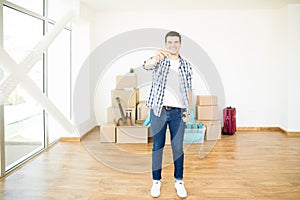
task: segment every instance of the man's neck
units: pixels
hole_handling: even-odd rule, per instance
[[[171,60],[178,60],[179,58],[179,54],[170,54],[169,57]]]

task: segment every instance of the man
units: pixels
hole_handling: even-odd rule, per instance
[[[179,51],[181,47],[181,35],[177,32],[171,31],[165,35],[165,44],[166,50],[161,50],[154,56],[144,62],[144,69],[148,70],[152,70],[152,84],[149,97],[146,103],[150,109],[151,127],[153,137],[152,162],[152,172],[153,184],[151,190],[152,197],[158,197],[160,194],[161,182],[162,160],[163,150],[164,148],[167,125],[169,126],[174,165],[175,188],[179,197],[184,198],[187,196],[187,192],[184,186],[183,177],[184,160],[183,143],[184,132],[185,126],[185,122],[189,121],[189,116],[187,111],[192,107],[192,69],[190,63],[179,55]]]

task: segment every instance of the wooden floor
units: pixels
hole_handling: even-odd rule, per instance
[[[152,199],[150,195],[151,179],[151,144],[117,145],[98,143],[98,132],[92,132],[84,138],[83,142],[61,142],[1,180],[0,185],[0,199],[7,200],[51,200],[78,199],[82,200],[117,199]],[[288,137],[278,132],[264,132],[248,133],[244,132],[229,136],[222,136],[222,140],[218,141],[210,153],[208,153],[209,149],[198,144],[186,147],[184,180],[188,193],[188,199],[278,199],[300,199],[300,138]],[[170,147],[166,147],[164,157],[164,164],[161,195],[159,199],[178,199],[175,192],[173,178],[173,166],[170,160],[171,155]]]

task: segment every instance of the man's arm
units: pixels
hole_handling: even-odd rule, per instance
[[[192,90],[189,90],[188,94],[189,102],[189,109],[193,109],[193,103],[192,94]]]
[[[155,67],[157,63],[158,62],[166,56],[168,55],[168,51],[160,50],[162,51],[158,51],[156,54],[145,61],[144,60],[143,68],[147,70],[151,70],[155,69]]]
[[[145,61],[144,60],[143,68],[147,70],[153,70],[154,69],[157,62],[156,58],[154,57],[150,57],[150,58]]]

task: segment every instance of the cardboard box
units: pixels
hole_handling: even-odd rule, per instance
[[[115,118],[117,118],[116,113],[120,112],[119,111],[118,107],[113,107],[111,106],[107,108],[107,117],[106,121],[109,123],[111,123],[115,122]]]
[[[201,106],[197,105],[197,110],[196,117],[197,115],[196,119],[199,120],[218,120],[218,106]]]
[[[135,108],[137,104],[138,99],[139,99],[138,95],[139,95],[138,89],[133,89],[135,90],[112,90],[111,93],[111,103],[113,107],[118,107],[118,104],[116,100],[116,97],[119,97],[120,99],[121,106],[124,108],[127,107],[133,107]]]
[[[203,96],[197,95],[196,104],[197,105],[203,106],[207,106],[218,105],[218,100],[217,96],[207,96],[209,95]]]
[[[206,127],[205,141],[206,140],[217,140],[221,139],[221,121],[218,120],[214,121],[206,121],[202,120],[202,121],[197,122],[199,123],[203,123]]]
[[[100,126],[100,142],[112,142],[114,143],[116,141],[115,132],[116,127],[114,123],[107,123]]]
[[[121,117],[121,115],[119,107],[112,107],[112,106],[107,108],[107,122],[111,122],[117,123],[117,122]],[[135,124],[136,114],[136,109],[134,107],[130,108],[128,107],[124,107],[126,108],[123,108],[125,118],[127,113],[127,116],[131,117],[132,123]]]
[[[137,86],[137,77],[135,73],[129,73],[125,75],[120,75],[116,76],[116,89],[121,89],[132,88],[136,88]]]
[[[117,126],[117,143],[148,143],[148,134],[149,126]]]
[[[148,117],[150,110],[146,105],[146,102],[144,101],[142,101],[138,104],[137,109],[137,120],[146,120],[147,116]]]
[[[149,126],[148,133],[148,138],[152,138],[152,131],[151,126]]]

